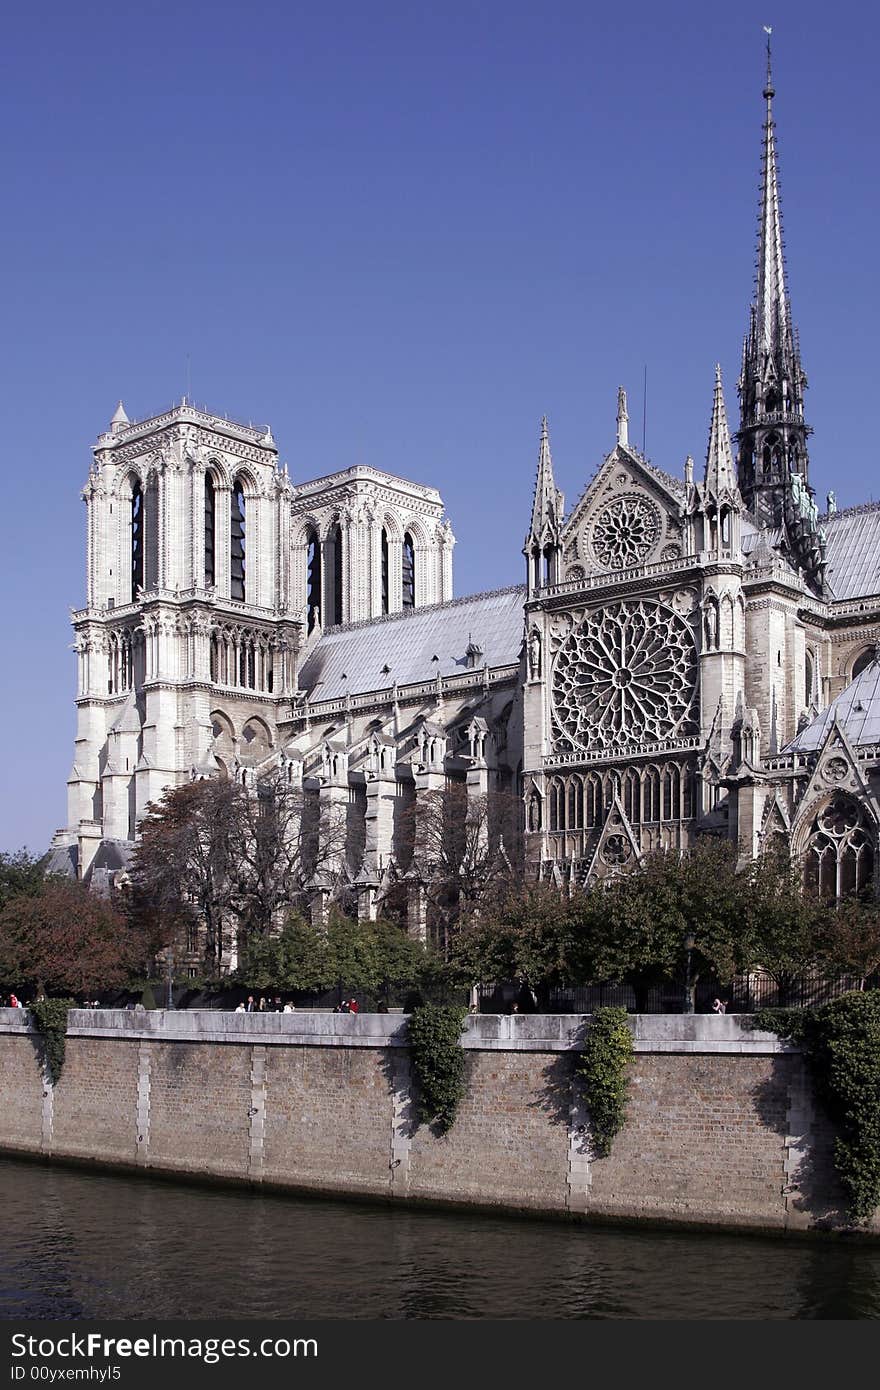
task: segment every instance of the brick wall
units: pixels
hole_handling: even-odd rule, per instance
[[[41,1075],[35,1038],[20,1011],[0,1010],[0,1148],[301,1189],[609,1217],[769,1229],[840,1227],[844,1223],[831,1160],[833,1136],[813,1097],[800,1052],[770,1035],[743,1030],[735,1017],[634,1017],[635,1055],[626,1123],[605,1160],[592,1158],[587,1103],[576,1079],[573,1055],[584,1021],[573,1017],[485,1016],[469,1020],[466,1035],[468,1091],[451,1132],[440,1138],[414,1120],[412,1079],[403,1018],[391,1015],[156,1013],[71,1012],[64,1070],[55,1088]]]

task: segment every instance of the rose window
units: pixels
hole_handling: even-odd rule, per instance
[[[624,864],[629,858],[631,854],[631,844],[624,834],[615,833],[608,836],[603,847],[602,855],[606,863],[612,866]]]
[[[598,563],[605,568],[615,570],[641,564],[657,542],[661,529],[661,519],[657,508],[644,497],[630,495],[617,498],[606,506],[594,521],[592,529],[592,548]]]
[[[693,634],[683,619],[659,603],[631,600],[589,613],[564,641],[557,656],[553,676],[553,700],[555,720],[564,748],[589,751],[614,751],[637,744],[653,744],[691,731],[690,713],[697,680],[697,658]]]
[[[828,761],[824,769],[824,774],[827,779],[831,781],[838,782],[842,781],[847,777],[849,769],[846,761],[840,757],[832,757]]]

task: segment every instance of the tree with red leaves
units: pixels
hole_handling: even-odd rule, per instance
[[[143,968],[143,944],[140,936],[108,901],[92,894],[81,882],[49,877],[37,895],[19,894],[10,897],[0,911],[0,981],[8,988],[23,992],[86,995],[123,986],[132,975]]]

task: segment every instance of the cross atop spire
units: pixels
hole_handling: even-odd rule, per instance
[[[713,406],[706,461],[704,486],[707,494],[711,493],[718,497],[726,493],[733,496],[736,491],[736,485],[730,436],[724,399],[720,364],[716,364]]]

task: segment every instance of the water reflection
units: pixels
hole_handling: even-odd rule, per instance
[[[880,1249],[864,1244],[649,1232],[423,1211],[210,1189],[49,1167],[0,1158],[0,1201],[6,1215],[0,1281],[0,1316],[7,1318],[507,1318],[877,1318],[880,1314]]]

